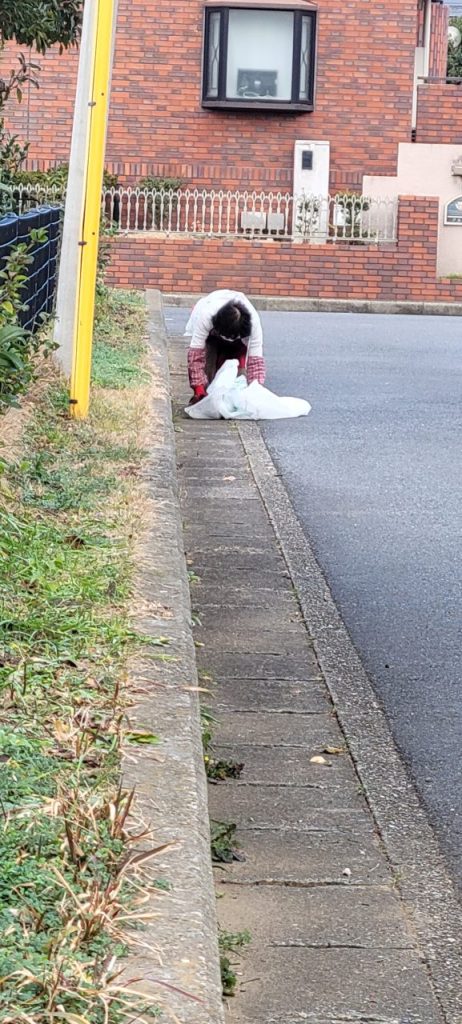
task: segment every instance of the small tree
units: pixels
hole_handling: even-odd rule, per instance
[[[6,186],[12,182],[19,171],[27,155],[28,148],[28,144],[22,145],[19,140],[19,137],[10,133],[5,126],[4,118],[0,117],[0,184]],[[3,213],[3,206],[0,195],[0,214]]]
[[[456,47],[449,40],[448,53],[448,62],[447,77],[462,77],[462,44]],[[450,19],[450,25],[455,26],[462,33],[462,16],[458,17],[454,17]]]
[[[59,44],[62,49],[77,42],[80,34],[83,0],[15,0],[5,3],[0,0],[0,61],[5,42],[11,40],[19,44],[34,47],[39,53],[43,53],[52,45]],[[0,181],[10,179],[21,165],[27,154],[27,146],[22,146],[16,136],[11,136],[5,127],[2,112],[8,100],[14,95],[20,103],[25,83],[29,83],[38,88],[37,74],[41,68],[36,62],[28,61],[20,52],[15,68],[0,73]]]
[[[38,229],[30,232],[29,240],[14,246],[7,257],[2,259],[0,267],[0,415],[11,405],[17,404],[17,397],[26,392],[33,377],[33,357],[43,346],[43,338],[21,327],[20,316],[27,307],[22,298],[22,292],[26,285],[35,246],[45,242],[48,234]],[[57,44],[63,49],[77,42],[80,32],[83,0],[0,0],[0,59],[6,41],[12,40],[21,45],[35,48],[39,53],[43,53],[51,46]],[[0,214],[5,203],[6,185],[13,180],[27,154],[27,145],[23,146],[17,136],[11,135],[6,128],[2,114],[8,100],[13,96],[20,102],[24,85],[28,82],[38,87],[37,73],[40,69],[38,64],[26,60],[23,54],[19,54],[17,66],[8,72],[0,74]],[[49,342],[44,349],[50,350]]]
[[[20,45],[33,47],[42,54],[52,45],[59,44],[63,49],[77,42],[80,32],[83,4],[83,0],[11,0],[6,3],[0,2],[0,41],[14,40]]]
[[[304,240],[309,240],[319,229],[320,220],[321,200],[317,197],[313,195],[303,195],[297,203],[296,208],[296,227],[297,233],[301,234]]]

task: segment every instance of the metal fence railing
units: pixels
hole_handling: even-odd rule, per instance
[[[66,190],[62,185],[53,185],[11,184],[8,188],[10,199],[10,208],[19,215],[39,206],[56,207],[62,208],[65,202]]]
[[[58,254],[60,233],[61,211],[58,207],[37,207],[19,216],[12,212],[0,219],[0,269],[4,268],[6,258],[16,244],[28,241],[30,229],[43,228],[47,231],[47,240],[43,243],[37,243],[32,250],[32,261],[27,271],[27,280],[21,292],[21,300],[27,307],[18,317],[20,324],[28,330],[33,330],[39,325],[41,314],[50,314],[53,310],[56,287]]]
[[[205,190],[187,188],[150,190],[128,186],[102,190],[102,212],[107,225],[115,232],[161,232],[167,235],[179,235],[258,238],[271,237],[283,240],[336,243],[340,242],[380,244],[396,242],[397,235],[398,203],[397,198],[378,198],[349,192],[325,196],[276,192]],[[63,204],[66,195],[59,186],[43,187],[25,185],[15,188],[15,209],[21,212],[40,202]]]
[[[296,196],[289,193],[237,192],[193,189],[163,190],[149,190],[128,187],[103,190],[102,205],[104,214],[115,230],[129,232],[161,231],[169,235],[182,234],[199,236],[264,237],[303,241],[391,243],[397,240],[397,199],[370,198],[363,195],[350,193],[325,196],[303,194]]]

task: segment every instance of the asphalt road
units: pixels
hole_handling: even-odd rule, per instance
[[[411,772],[456,879],[462,887],[462,322],[459,318],[289,313],[263,313],[268,376],[267,385],[278,393],[308,398],[314,408],[307,419],[262,424],[264,437],[289,493],[295,510],[328,581],[335,600],[387,714],[395,740]],[[185,310],[167,310],[170,330],[181,330],[187,318]]]

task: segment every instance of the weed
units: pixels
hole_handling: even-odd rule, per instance
[[[245,765],[232,761],[220,760],[215,759],[212,755],[213,725],[216,721],[212,713],[209,709],[202,705],[200,711],[201,726],[205,768],[208,779],[212,781],[223,781],[227,778],[239,778]]]
[[[234,761],[220,760],[216,760],[210,756],[206,756],[206,773],[209,780],[216,782],[223,781],[228,778],[232,778],[236,779],[240,778],[244,768],[244,763],[240,764]]]
[[[213,714],[209,709],[201,705],[200,714],[202,741],[204,755],[207,755],[211,745],[213,733],[212,728],[215,721]]]
[[[242,950],[251,942],[251,936],[249,932],[245,931],[241,933],[231,933],[224,930],[220,929],[219,936],[220,968],[221,972],[222,989],[224,997],[234,997],[237,985],[237,976],[234,968],[236,964],[232,962],[228,954],[232,954],[239,955]]]
[[[233,823],[216,822],[211,820],[211,847],[212,861],[216,863],[230,863],[234,860],[244,862],[245,858],[235,837],[237,826]]]
[[[157,889],[164,892],[169,892],[172,890],[172,886],[170,882],[164,879],[154,879],[153,886]]]

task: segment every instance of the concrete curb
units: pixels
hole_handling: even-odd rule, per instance
[[[322,671],[388,856],[396,876],[397,886],[412,928],[416,934],[431,983],[447,1024],[462,1024],[462,926],[459,902],[433,832],[395,746],[384,714],[378,703],[370,681],[336,608],[324,577],[295,515],[287,493],[256,424],[239,423],[238,428],[254,477],[279,540]]]
[[[389,301],[323,299],[315,298],[297,299],[289,297],[248,296],[260,311],[274,310],[285,311],[384,314],[452,316],[462,316],[462,303],[395,302]],[[163,297],[166,305],[192,308],[201,296],[197,294],[183,293],[164,293]]]
[[[127,977],[142,977],[141,986],[165,1012],[161,1019],[189,1024],[222,1024],[223,1016],[217,937],[216,899],[211,866],[207,789],[202,750],[195,651],[191,628],[191,609],[178,494],[174,429],[172,419],[165,327],[160,292],[147,292],[150,319],[149,336],[154,377],[153,415],[149,430],[149,458],[145,478],[148,484],[149,530],[140,547],[136,587],[137,625],[146,635],[170,638],[169,647],[150,649],[129,666],[129,684],[134,703],[129,714],[131,727],[159,735],[159,747],[130,747],[124,763],[124,784],[137,786],[136,814],[153,829],[145,848],[175,843],[148,863],[151,876],[169,883],[170,892],[155,891],[143,912],[152,912],[154,919],[138,937],[142,944],[140,952],[128,962]]]

